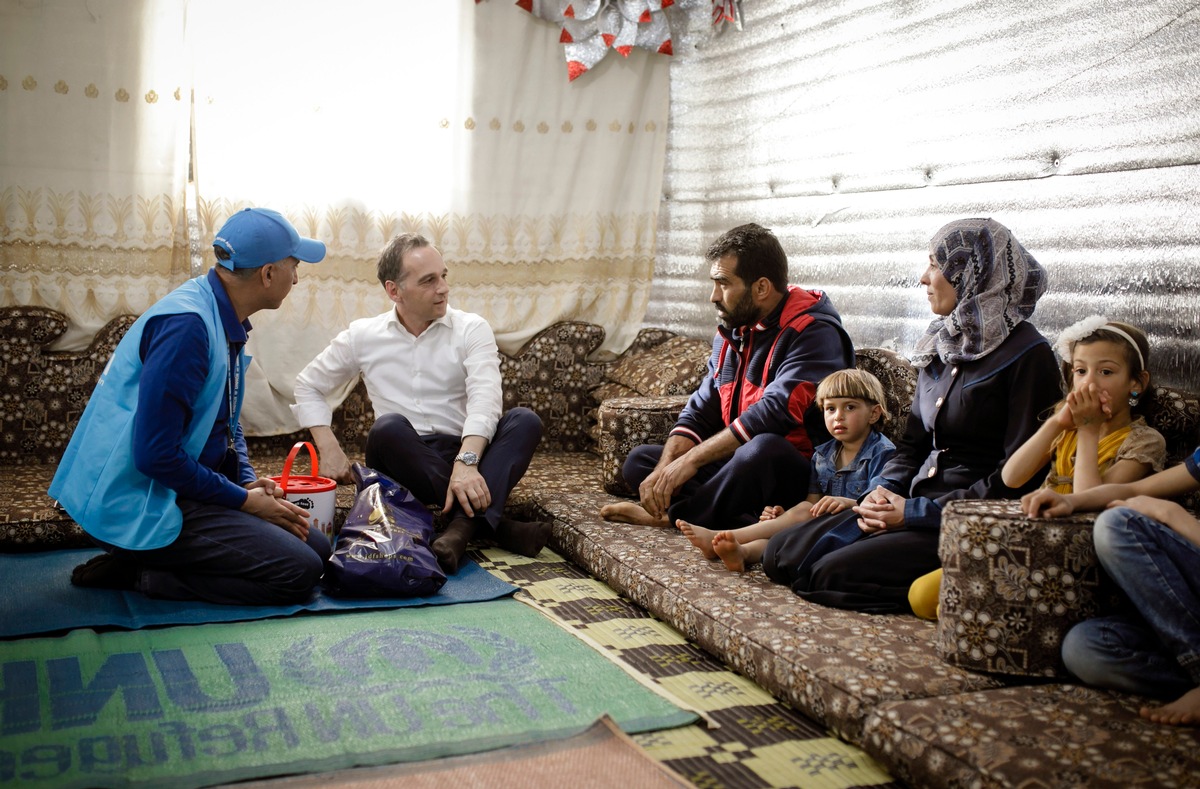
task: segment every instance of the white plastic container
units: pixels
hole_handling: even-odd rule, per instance
[[[285,462],[282,475],[271,477],[282,489],[286,498],[309,512],[310,516],[310,528],[319,529],[333,542],[334,518],[337,482],[332,479],[318,476],[318,460],[316,450],[310,442],[297,442],[291,450]],[[311,475],[295,475],[291,473],[294,460],[301,448],[307,448],[309,454],[311,470]]]

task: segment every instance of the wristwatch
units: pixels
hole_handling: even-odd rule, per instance
[[[455,462],[461,462],[465,465],[472,466],[479,464],[479,456],[473,452],[467,451],[461,453],[454,458]]]

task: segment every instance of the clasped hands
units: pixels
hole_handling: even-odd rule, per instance
[[[639,501],[644,510],[655,519],[666,518],[671,499],[682,486],[695,475],[697,469],[685,453],[664,465],[657,468],[646,477],[639,487]]]
[[[858,526],[865,533],[869,535],[885,531],[894,531],[904,527],[905,498],[881,486],[877,486],[874,490],[867,494],[860,503],[851,509],[859,515]]]
[[[282,487],[270,478],[260,478],[245,486],[248,492],[246,499],[240,509],[248,513],[281,527],[302,540],[307,541],[310,523],[310,515],[306,510],[286,499]]]

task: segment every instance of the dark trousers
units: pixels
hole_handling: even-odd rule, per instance
[[[740,527],[757,521],[765,505],[778,505],[789,508],[807,497],[811,462],[781,435],[763,434],[754,437],[727,459],[704,466],[673,497],[668,510],[668,517],[672,525],[679,519],[709,528],[723,529]],[[634,492],[656,467],[664,447],[657,445],[643,445],[634,448],[625,461],[622,474]]]
[[[461,436],[437,434],[419,435],[406,418],[398,414],[388,414],[378,419],[368,435],[365,457],[367,466],[383,473],[405,487],[426,506],[444,507],[454,459],[461,449]],[[542,422],[535,412],[523,407],[515,407],[501,416],[492,439],[482,456],[478,468],[486,483],[491,496],[491,504],[481,517],[494,530],[503,514],[507,497],[526,471],[542,435]],[[451,518],[464,514],[461,506],[455,502],[450,512]]]
[[[762,559],[764,573],[775,582],[788,586],[802,598],[825,606],[874,613],[909,613],[908,592],[913,581],[940,566],[937,553],[938,531],[902,529],[864,536],[847,544],[847,536],[859,516],[848,510],[808,521],[776,534],[768,541]]]
[[[112,555],[137,565],[142,570],[136,588],[151,597],[170,599],[198,599],[221,604],[248,605],[279,605],[306,601],[319,581],[331,552],[329,541],[318,529],[310,529],[307,543],[281,527],[250,514],[216,505],[181,500],[177,503],[183,514],[181,534],[170,545],[153,550],[133,551],[104,546]]]

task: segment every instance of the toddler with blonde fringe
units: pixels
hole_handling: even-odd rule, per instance
[[[823,414],[826,427],[834,439],[815,448],[808,497],[787,511],[775,505],[765,508],[758,523],[732,530],[713,530],[680,520],[676,526],[709,559],[721,559],[729,570],[740,572],[760,560],[768,539],[776,533],[821,515],[839,512],[853,506],[859,497],[871,488],[871,482],[894,451],[894,444],[874,427],[886,416],[884,388],[877,378],[866,371],[853,368],[833,372],[819,383],[815,399]]]

